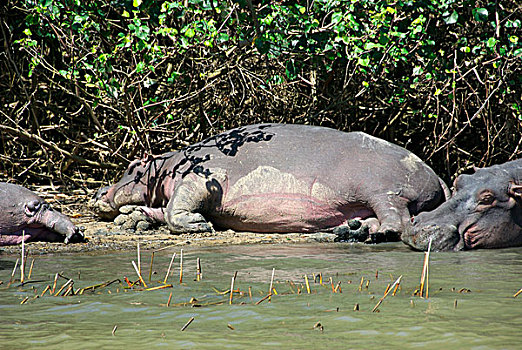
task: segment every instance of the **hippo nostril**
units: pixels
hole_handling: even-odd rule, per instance
[[[29,216],[34,216],[41,206],[41,202],[37,200],[31,200],[25,204],[26,214]]]

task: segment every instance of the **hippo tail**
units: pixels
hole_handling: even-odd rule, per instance
[[[444,192],[445,200],[446,202],[451,196],[451,192],[449,188],[443,180],[439,177],[438,179],[441,186]]]

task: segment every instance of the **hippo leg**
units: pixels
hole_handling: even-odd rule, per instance
[[[120,214],[114,219],[114,223],[124,229],[144,231],[155,228],[159,224],[164,224],[165,222],[163,211],[163,208],[152,208],[144,206],[126,205],[119,208]]]
[[[381,197],[381,200],[376,200],[371,203],[371,206],[376,215],[380,225],[375,231],[370,228],[370,237],[372,234],[376,237],[371,238],[372,242],[392,241],[396,241],[400,240],[401,233],[410,225],[410,216],[407,204],[407,200],[393,194],[389,194],[384,198]]]
[[[215,178],[215,173],[211,172],[211,175],[189,174],[177,185],[173,196],[170,200],[165,211],[165,218],[170,231],[175,234],[180,233],[212,232],[212,226],[205,219],[201,212],[209,212],[216,207],[220,203],[223,193],[222,187],[219,180]]]

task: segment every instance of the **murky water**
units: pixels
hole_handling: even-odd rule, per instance
[[[137,280],[131,261],[137,261],[136,252],[113,252],[100,255],[63,255],[29,256],[28,265],[35,258],[31,281],[43,280],[19,287],[19,280],[7,288],[17,256],[0,255],[0,337],[0,349],[32,349],[181,348],[333,348],[387,349],[391,348],[456,349],[520,349],[520,330],[522,326],[522,297],[512,297],[522,286],[522,248],[452,253],[431,253],[429,276],[429,299],[411,295],[418,288],[424,255],[398,243],[373,246],[342,244],[276,245],[237,246],[184,249],[183,283],[179,284],[179,260],[177,256],[168,282],[174,287],[150,291],[129,288],[124,279]],[[173,252],[181,253],[178,247],[154,253],[153,272],[149,283],[151,251],[141,251],[141,266],[143,277],[149,287],[161,286]],[[83,295],[61,296],[41,295],[47,285],[52,286],[56,272],[74,280],[74,290],[117,279],[122,280]],[[403,278],[395,296],[389,294],[375,313],[371,311],[382,296],[387,285],[393,283],[401,274]],[[228,294],[222,296],[215,291],[228,291],[235,270],[237,274],[234,287],[245,293],[235,293],[231,306]],[[277,294],[255,306],[268,292],[273,267],[275,271],[274,286]],[[196,257],[201,259],[203,281],[195,281]],[[304,275],[309,278],[311,295],[306,290]],[[55,293],[67,281],[59,277]],[[340,280],[341,293],[332,291],[331,276],[334,290]],[[198,307],[189,306],[191,298],[196,298]],[[183,331],[179,330],[193,317],[193,322]],[[172,292],[170,306],[165,306]],[[357,303],[360,311],[353,311]],[[319,283],[319,272],[324,284]]]

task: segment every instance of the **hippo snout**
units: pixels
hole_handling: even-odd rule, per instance
[[[66,236],[64,242],[65,244],[72,243],[80,243],[85,242],[85,238],[84,233],[83,233],[85,229],[82,225],[82,227],[75,226],[72,234]]]
[[[402,236],[402,240],[416,250],[427,251],[431,238],[431,250],[437,251],[458,250],[463,249],[463,244],[458,229],[455,225],[434,223],[423,223],[421,217],[420,219],[416,217],[412,221],[412,229],[410,233]]]

